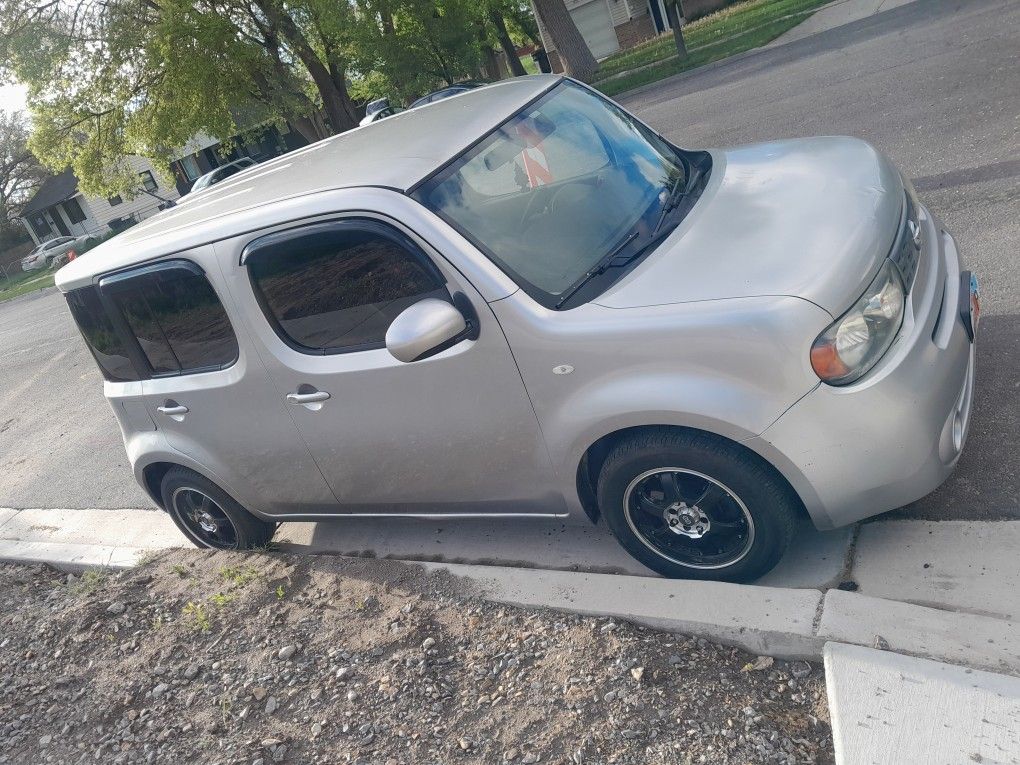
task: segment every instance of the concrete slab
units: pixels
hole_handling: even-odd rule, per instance
[[[1020,568],[1016,552],[1020,549],[1020,521],[982,522],[953,521],[931,522],[901,520],[870,523],[861,527],[857,542],[852,574],[862,593],[878,597],[927,605],[1020,621]]]
[[[961,765],[965,763],[1020,763],[1020,679],[856,646],[827,643],[824,650],[825,673],[837,765],[865,765],[893,763],[897,765]]]
[[[73,572],[91,568],[104,568],[108,566],[117,547],[106,545],[83,545],[27,541],[16,541],[0,539],[0,561],[20,563],[46,563],[64,571]]]
[[[1001,672],[1020,675],[1020,624],[993,618],[947,611],[836,590],[826,592],[817,635],[823,639],[873,647],[880,637],[891,650]]]
[[[657,578],[435,563],[422,563],[427,570],[445,570],[466,580],[466,586],[486,599],[506,604],[552,609],[589,615],[607,616],[661,629],[700,636],[757,653],[792,659],[818,659],[823,642],[815,636],[813,623],[823,595],[817,590],[775,588],[712,582],[677,581]]]
[[[327,553],[407,560],[492,565],[658,577],[622,549],[604,525],[543,519],[498,518],[437,521],[388,518],[343,518],[324,522],[284,524],[275,537],[286,551],[302,553]],[[789,552],[776,568],[758,583],[766,586],[821,589],[839,582],[851,536],[851,528],[820,533],[806,522],[799,530]]]
[[[0,529],[2,529],[4,525],[17,515],[19,511],[11,508],[0,508]]]
[[[187,541],[165,513],[139,510],[71,510],[26,509],[19,512],[0,528],[0,539],[77,545],[120,546],[157,549],[186,546]]]

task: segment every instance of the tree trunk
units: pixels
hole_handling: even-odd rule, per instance
[[[489,10],[489,19],[496,31],[501,46],[507,59],[510,70],[513,76],[522,76],[526,75],[526,71],[516,52],[516,47],[511,39],[506,26],[505,20],[500,12],[495,9]]]
[[[534,0],[534,6],[552,40],[556,50],[567,74],[586,83],[592,79],[598,68],[597,63],[564,4],[563,0]]]
[[[353,104],[346,90],[346,84],[338,85],[331,73],[295,22],[284,9],[278,8],[273,2],[263,2],[259,4],[273,25],[288,42],[309,73],[321,97],[324,111],[334,133],[341,133],[357,127],[358,121],[356,117]]]
[[[686,58],[688,54],[682,30],[684,20],[680,15],[678,11],[678,3],[667,1],[665,4],[667,16],[669,22],[671,26],[678,55],[681,59]]]

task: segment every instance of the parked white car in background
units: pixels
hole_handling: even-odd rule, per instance
[[[31,271],[52,267],[55,263],[59,265],[67,261],[67,255],[72,249],[84,247],[88,239],[93,238],[89,235],[83,235],[79,237],[64,236],[41,243],[21,260],[22,271]]]
[[[202,176],[197,179],[188,193],[194,193],[220,182],[246,169],[256,166],[257,162],[251,158],[243,157],[235,161],[225,164]]]

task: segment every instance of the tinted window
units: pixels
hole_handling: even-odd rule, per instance
[[[238,352],[236,339],[224,310],[210,284],[196,265],[174,261],[101,281],[101,287],[120,311],[156,375],[176,374],[222,368],[235,362]]]
[[[360,350],[381,346],[390,323],[405,308],[425,297],[448,298],[442,279],[431,263],[411,242],[383,225],[359,222],[326,224],[310,227],[298,233],[275,234],[254,243],[248,248],[247,263],[260,301],[284,338],[304,349],[321,353]]]
[[[68,292],[65,296],[72,314],[88,346],[106,379],[113,381],[126,381],[139,379],[129,358],[121,338],[116,332],[101,302],[96,288],[88,287]]]

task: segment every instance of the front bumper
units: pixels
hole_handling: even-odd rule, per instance
[[[921,223],[924,234],[922,260],[910,294],[901,333],[880,363],[858,382],[842,388],[819,384],[749,445],[768,459],[785,475],[800,495],[817,528],[833,528],[902,506],[931,492],[949,476],[960,456],[968,431],[974,385],[975,349],[960,314],[962,262],[954,239],[926,209],[921,207]]]

